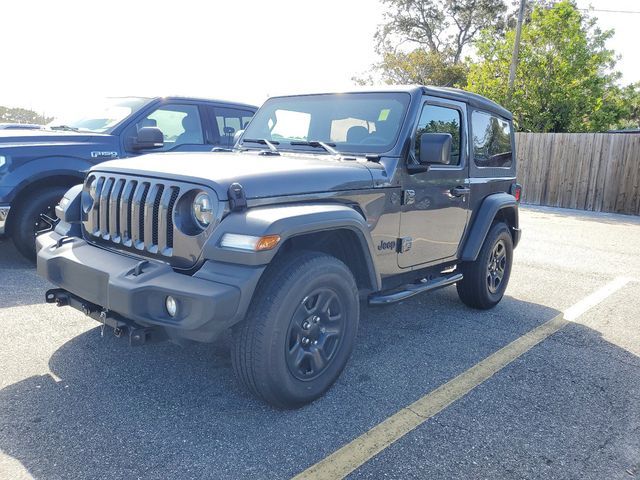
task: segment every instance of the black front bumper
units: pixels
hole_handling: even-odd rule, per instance
[[[96,247],[77,237],[63,237],[54,231],[37,237],[38,260],[37,265],[38,273],[64,291],[69,292],[74,301],[67,303],[82,310],[110,319],[109,324],[119,320],[142,327],[152,327],[160,329],[170,338],[203,341],[212,341],[224,330],[243,319],[250,300],[264,267],[248,267],[241,265],[217,264],[208,261],[192,276],[176,272],[171,266],[162,262],[138,258]],[[166,298],[169,294],[177,300],[178,312],[174,318],[169,315],[165,306]]]

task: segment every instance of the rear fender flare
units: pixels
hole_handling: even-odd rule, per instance
[[[501,210],[510,209],[514,211],[515,225],[511,225],[511,228],[518,228],[518,216],[517,212],[518,204],[514,196],[506,193],[497,193],[488,196],[483,200],[465,241],[461,257],[461,261],[475,261],[478,256],[487,235],[495,218]]]

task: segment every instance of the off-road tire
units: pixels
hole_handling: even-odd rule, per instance
[[[235,327],[233,332],[232,363],[234,371],[241,384],[258,397],[278,408],[296,408],[313,401],[324,394],[340,375],[350,356],[356,338],[359,316],[358,289],[352,273],[344,263],[330,255],[314,252],[298,252],[275,261],[265,272],[255,293],[246,319]],[[320,349],[318,343],[329,351],[329,344],[334,350],[325,366],[308,372],[304,362],[313,360],[301,354],[304,359],[299,369],[291,366],[294,356],[291,352],[305,348],[302,342],[310,340],[308,348]],[[317,310],[323,319],[315,320],[315,313],[307,317],[318,323],[308,328],[315,329],[317,335],[301,336],[299,332],[311,332],[300,328],[300,320],[312,311],[315,292],[321,292],[329,305],[325,314]],[[339,321],[342,326],[338,340],[332,340],[336,334],[323,333],[336,330],[334,323]]]
[[[459,297],[467,306],[478,309],[490,309],[500,302],[508,285],[513,259],[513,240],[508,226],[501,221],[493,225],[488,233],[476,261],[470,262],[465,262],[460,266],[464,279],[456,284]],[[493,283],[498,276],[491,277],[494,253],[499,250],[504,248],[504,262],[501,279],[497,285]]]
[[[22,255],[34,263],[36,258],[35,245],[35,238],[37,230],[36,224],[41,223],[40,214],[47,211],[55,218],[54,210],[56,206],[68,189],[67,187],[55,186],[37,190],[24,198],[18,206],[12,221],[11,230],[10,234],[17,249]]]

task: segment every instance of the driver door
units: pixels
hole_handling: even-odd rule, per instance
[[[468,221],[469,211],[469,172],[466,129],[467,121],[465,104],[433,97],[425,97],[415,134],[412,150],[409,154],[408,162],[416,162],[419,155],[420,134],[425,133],[450,133],[452,137],[451,160],[450,165],[430,165],[428,171],[410,174],[405,168],[403,175],[403,203],[401,215],[400,230],[401,243],[398,255],[398,267],[407,268],[443,262],[457,257],[459,247]]]

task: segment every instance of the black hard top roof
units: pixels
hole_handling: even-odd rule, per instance
[[[377,87],[364,87],[340,93],[361,93],[392,92],[404,92],[413,95],[422,94],[454,100],[466,103],[475,108],[481,109],[500,116],[508,120],[512,120],[512,114],[502,106],[484,96],[463,90],[454,88],[416,85],[385,85]],[[338,92],[324,92],[316,94],[323,94],[336,93]],[[298,95],[285,95],[288,96],[300,96]]]
[[[423,86],[422,89],[428,95],[456,100],[466,103],[474,107],[493,113],[510,120],[512,119],[512,113],[497,103],[481,95],[455,88],[443,87]]]

